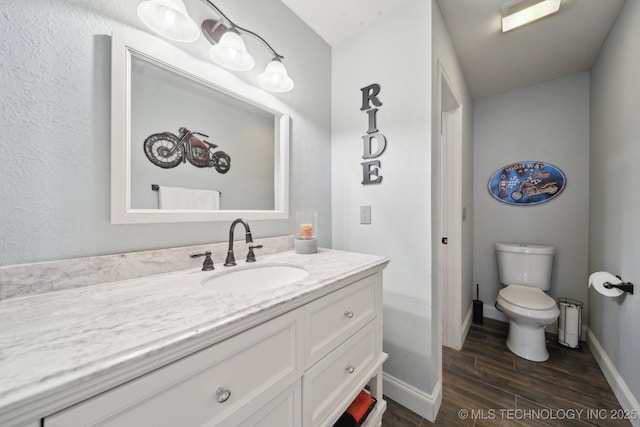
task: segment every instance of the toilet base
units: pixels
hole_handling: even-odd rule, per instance
[[[508,336],[506,344],[510,351],[518,356],[531,361],[540,362],[545,361],[550,357],[546,347],[546,340],[544,327],[531,327],[517,323],[510,318]]]

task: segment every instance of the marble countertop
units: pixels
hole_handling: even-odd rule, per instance
[[[340,281],[354,277],[373,269],[383,269],[388,260],[384,257],[323,249],[316,254],[303,255],[288,251],[258,257],[258,262],[248,265],[241,261],[234,267],[217,266],[214,271],[204,272],[198,268],[8,300],[0,302],[0,421],[30,402],[47,399],[67,389],[126,370],[127,365],[143,363],[159,353],[172,351],[188,343],[210,338],[209,345],[224,337],[219,331],[231,330],[241,324],[250,324],[251,318],[280,314],[279,309],[288,304],[294,307],[296,302],[305,303],[307,298]],[[310,273],[300,282],[274,289],[242,293],[225,292],[202,286],[203,280],[229,270],[272,264],[300,266]]]

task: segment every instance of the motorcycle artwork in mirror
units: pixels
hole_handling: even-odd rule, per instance
[[[270,94],[244,83],[228,73],[196,58],[151,35],[141,34],[135,37],[114,33],[112,40],[112,124],[111,223],[148,223],[226,221],[239,217],[250,219],[288,219],[289,163],[289,131],[290,121],[286,106]],[[160,201],[163,187],[177,189],[186,194],[213,192],[221,196],[214,207],[194,207],[188,203],[168,206]]]
[[[190,131],[184,127],[181,127],[177,136],[169,132],[164,132],[153,134],[146,138],[144,144],[144,150],[147,157],[152,163],[159,167],[167,169],[176,167],[181,163],[185,163],[188,161],[193,165],[200,168],[211,167],[223,174],[229,172],[231,157],[223,151],[213,151],[219,146],[204,140],[199,139],[196,135],[206,138],[210,136],[197,132]]]

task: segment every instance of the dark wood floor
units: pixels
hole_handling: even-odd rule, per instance
[[[624,413],[586,344],[581,342],[581,349],[569,349],[558,344],[553,336],[549,335],[547,346],[551,357],[545,362],[533,362],[520,358],[509,351],[505,345],[509,324],[484,318],[484,325],[472,325],[462,350],[458,351],[443,347],[443,400],[436,420],[433,424],[387,398],[388,408],[383,418],[383,427],[471,426],[631,426],[628,420],[613,419],[623,417]]]

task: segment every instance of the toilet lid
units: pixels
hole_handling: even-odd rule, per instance
[[[532,310],[545,310],[556,306],[555,300],[546,294],[541,289],[517,285],[510,285],[498,292],[502,298],[509,303],[524,308]]]

